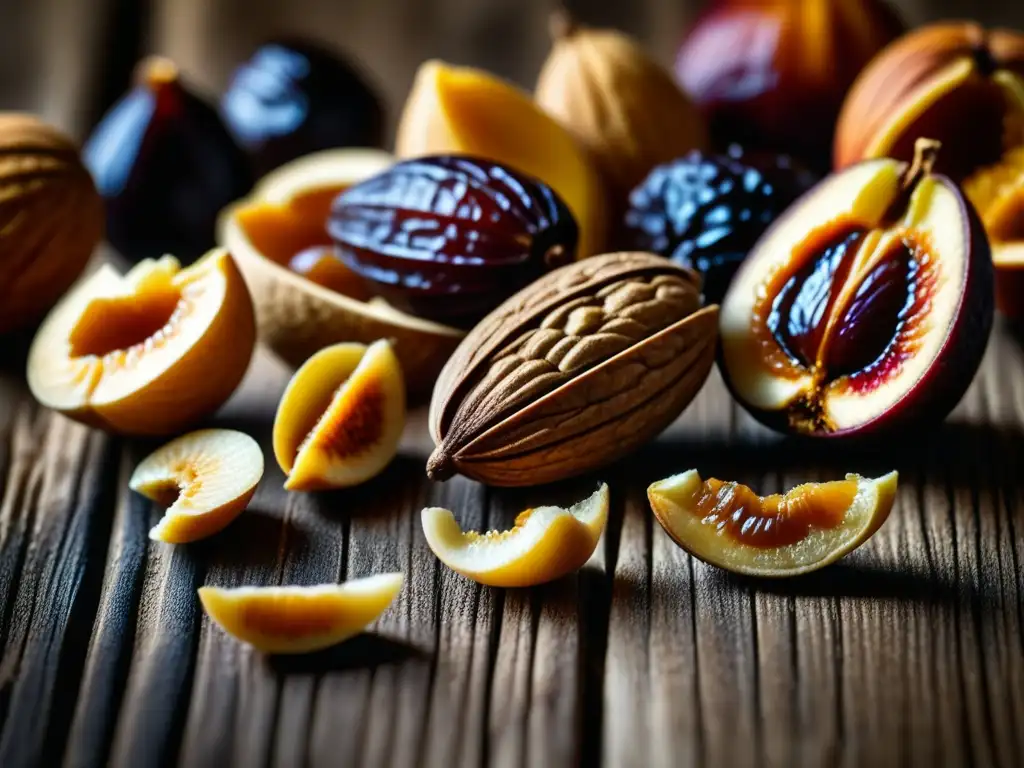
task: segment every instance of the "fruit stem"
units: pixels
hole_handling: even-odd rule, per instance
[[[176,82],[179,77],[179,71],[177,66],[170,58],[159,56],[150,56],[139,63],[135,80],[138,84],[143,85],[153,91],[158,91]]]
[[[942,145],[939,141],[927,138],[918,138],[915,143],[915,152],[913,161],[902,182],[903,189],[908,190],[913,189],[923,177],[931,174],[938,157],[938,153]]]
[[[579,27],[576,21],[570,13],[563,7],[558,7],[551,14],[549,18],[549,33],[552,40],[556,42],[562,40],[567,39],[572,36],[578,31]]]
[[[455,469],[451,459],[444,450],[440,446],[433,451],[427,462],[426,471],[428,478],[433,481],[443,481],[448,479],[455,474]]]

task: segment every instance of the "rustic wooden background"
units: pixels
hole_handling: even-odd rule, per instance
[[[114,439],[36,408],[23,387],[24,339],[0,339],[0,766],[83,766],[516,765],[945,765],[1024,766],[1024,353],[1020,334],[999,322],[981,374],[953,417],[937,435],[913,435],[881,450],[780,444],[732,405],[717,375],[674,428],[641,454],[600,474],[612,487],[614,512],[604,546],[579,575],[540,589],[503,591],[479,587],[440,567],[424,544],[417,512],[426,503],[451,506],[468,526],[504,525],[529,502],[583,496],[597,477],[534,491],[500,492],[460,479],[431,485],[421,471],[428,444],[420,412],[410,422],[402,455],[382,477],[359,489],[327,495],[286,494],[273,461],[251,509],[223,534],[193,547],[151,544],[145,534],[160,512],[127,491],[127,475],[151,445]],[[214,91],[260,38],[283,29],[333,40],[366,62],[396,113],[418,62],[429,55],[488,67],[529,86],[545,53],[548,3],[535,0],[290,0],[4,0],[0,10],[0,108],[36,111],[81,136],[124,87],[138,54],[156,50],[176,58],[193,81]],[[901,487],[893,517],[871,542],[844,562],[813,576],[774,585],[736,578],[688,558],[653,524],[642,491],[655,478],[692,466],[773,492],[801,480],[900,469]],[[230,641],[204,618],[194,594],[200,584],[315,583],[398,569],[409,576],[403,593],[375,630],[331,652],[289,660],[268,660]],[[620,26],[641,35],[665,61],[698,4],[681,0],[569,3],[583,20]],[[214,421],[248,430],[268,447],[272,412],[289,373],[261,352],[240,392]],[[910,23],[951,15],[1024,26],[1024,5],[999,2],[899,2]]]

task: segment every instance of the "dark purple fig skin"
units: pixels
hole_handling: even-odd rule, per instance
[[[258,177],[295,158],[320,150],[341,147],[382,147],[384,130],[384,112],[381,100],[356,66],[317,44],[293,39],[275,39],[262,44],[248,60],[236,69],[228,89],[221,100],[221,114],[236,140],[249,154],[254,173]]]
[[[400,162],[382,173],[342,192],[334,201],[327,228],[335,246],[335,255],[371,284],[372,289],[396,307],[414,315],[460,327],[469,327],[508,297],[549,270],[574,260],[579,228],[565,203],[545,184],[489,160],[460,156],[432,156]]]
[[[244,155],[231,138],[214,109],[189,90],[179,77],[173,64],[165,59],[144,60],[136,71],[136,85],[104,115],[83,148],[83,157],[106,204],[108,241],[131,262],[171,254],[188,264],[214,246],[216,218],[223,208],[247,193],[253,184]]]
[[[872,415],[855,427],[830,432],[796,433],[790,428],[786,411],[767,411],[750,406],[733,385],[723,358],[721,342],[718,349],[718,366],[728,390],[752,417],[773,430],[806,440],[835,439],[858,442],[897,438],[910,428],[922,432],[941,424],[967,392],[982,362],[994,322],[995,312],[994,282],[995,274],[989,241],[982,222],[976,210],[950,178],[940,174],[931,174],[931,178],[955,194],[966,222],[964,237],[968,247],[959,305],[945,339],[931,364],[909,392],[880,413]],[[765,239],[788,219],[785,212],[764,235]],[[740,270],[754,269],[754,262],[748,260]],[[807,196],[816,195],[816,188],[808,191]]]

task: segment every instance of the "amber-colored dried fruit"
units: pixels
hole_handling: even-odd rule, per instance
[[[198,590],[200,600],[208,616],[229,635],[265,653],[290,654],[313,652],[335,645],[359,633],[385,611],[401,589],[404,579],[402,573],[387,573],[356,579],[340,584],[327,584],[311,586],[293,586],[224,588],[205,586]]]
[[[255,326],[252,303],[242,277],[228,253],[217,248],[184,270],[173,257],[140,262],[124,277],[107,264],[78,284],[49,314],[34,339],[29,353],[27,379],[37,401],[70,417],[123,434],[166,434],[176,432],[216,410],[234,391],[246,371],[255,346]]]
[[[411,393],[429,391],[442,365],[464,334],[460,330],[402,313],[382,301],[365,301],[369,291],[362,279],[338,261],[328,267],[333,276],[326,287],[291,267],[297,258],[311,249],[333,248],[325,227],[333,199],[343,190],[385,170],[393,161],[392,156],[378,150],[344,149],[321,152],[287,164],[264,178],[254,189],[252,195],[227,209],[221,217],[219,239],[235,256],[253,295],[260,337],[278,356],[296,367],[324,347],[341,342],[371,343],[380,338],[391,339]]]
[[[263,43],[246,62],[237,68],[221,101],[221,112],[227,126],[237,141],[248,153],[256,176],[260,176],[292,160],[318,151],[341,147],[376,147],[382,144],[384,117],[380,100],[359,69],[336,53],[310,41],[281,38]]]
[[[718,140],[784,152],[800,158],[822,172],[828,169],[835,123],[845,96],[862,69],[881,49],[906,29],[885,0],[716,0],[698,20],[679,49],[675,69],[682,85],[704,109],[710,120],[712,136]]]
[[[225,429],[206,429],[189,433],[170,442],[145,458],[136,468],[129,481],[131,489],[167,508],[165,515],[149,533],[150,539],[172,543],[184,543],[199,540],[222,530],[247,507],[263,474],[264,464],[262,451],[256,441],[244,433]]]
[[[438,558],[449,568],[481,584],[497,587],[528,587],[558,579],[581,568],[596,550],[607,521],[609,506],[608,486],[603,483],[592,496],[568,508],[545,506],[526,510],[517,516],[514,527],[508,531],[463,532],[451,511],[440,508],[425,508],[422,513],[422,522],[427,543]]]
[[[591,154],[609,186],[614,218],[620,217],[630,191],[657,165],[670,161],[694,149],[703,149],[707,143],[707,132],[702,115],[686,94],[676,85],[669,71],[647,54],[637,41],[618,31],[580,26],[564,12],[553,13],[551,25],[553,46],[538,78],[534,96],[539,105],[573,133]]]
[[[911,160],[915,141],[924,135],[941,141],[944,147],[935,169],[963,185],[965,193],[978,210],[987,229],[997,270],[1008,274],[1000,277],[1000,305],[1013,314],[1021,299],[1012,302],[1007,289],[1024,258],[1024,32],[988,30],[970,22],[948,22],[922,27],[889,46],[864,72],[851,91],[840,118],[835,145],[835,163],[840,168],[864,159],[883,157]]]
[[[695,469],[652,484],[648,489],[649,502],[660,525],[679,546],[701,560],[736,573],[766,577],[795,576],[821,568],[852,552],[874,534],[887,519],[895,499],[898,476],[896,471],[874,480],[849,473],[843,481],[801,484],[786,493],[761,497],[742,484],[711,479],[703,482]]]
[[[537,485],[584,473],[620,458],[659,433],[681,413],[704,384],[714,358],[718,306],[701,309],[699,276],[660,257],[642,253],[618,253],[594,257],[550,273],[501,305],[469,334],[446,365],[435,388],[430,411],[430,430],[437,446],[426,465],[429,477],[442,480],[457,472],[492,485]]]
[[[354,343],[336,344],[315,354],[294,374],[281,399],[274,422],[273,441],[275,456],[287,477],[285,488],[289,490],[319,490],[352,486],[366,481],[382,471],[395,455],[405,422],[405,392],[400,366],[389,343],[382,340],[367,347]]]
[[[378,294],[401,311],[460,327],[471,326],[505,299],[549,270],[575,259],[578,230],[572,215],[559,197],[546,185],[492,161],[469,157],[441,155],[404,161],[340,194],[333,203],[327,227],[340,260],[369,283]]]
[[[407,158],[441,154],[463,154],[491,160],[506,165],[547,184],[566,202],[581,229],[577,255],[582,258],[602,252],[607,236],[607,224],[604,210],[606,194],[597,171],[587,153],[568,131],[542,110],[528,95],[509,83],[481,70],[452,66],[436,61],[428,61],[420,67],[399,122],[395,150],[398,157]]]
[[[166,58],[150,57],[137,67],[134,87],[103,117],[84,146],[83,157],[107,206],[107,238],[123,256],[133,261],[173,254],[190,264],[214,245],[216,219],[222,208],[246,193],[253,183],[245,157],[228,133],[214,109],[185,85],[175,64]]]
[[[104,233],[103,204],[79,156],[77,146],[63,133],[30,115],[0,113],[0,280],[0,334],[30,324],[51,307],[79,276]]]
[[[922,141],[913,166],[887,159],[866,162],[831,176],[783,214],[750,254],[723,300],[721,319],[721,363],[725,379],[740,402],[770,427],[815,436],[835,436],[895,429],[910,422],[927,425],[941,421],[962,396],[979,367],[993,321],[993,272],[986,236],[977,215],[953,182],[930,171],[937,147],[933,142]]]

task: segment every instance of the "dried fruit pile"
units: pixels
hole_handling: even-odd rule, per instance
[[[622,32],[590,29],[556,13],[552,49],[532,95],[484,71],[430,60],[421,66],[402,112],[392,153],[379,148],[384,109],[361,70],[321,47],[294,40],[269,41],[239,68],[218,110],[191,91],[171,61],[151,58],[140,64],[137,84],[98,124],[81,157],[69,139],[32,117],[0,115],[0,334],[47,313],[28,355],[28,384],[39,402],[89,425],[127,435],[180,435],[139,464],[130,486],[168,509],[150,536],[168,544],[194,541],[223,529],[249,504],[263,473],[263,452],[251,437],[226,429],[181,433],[211,416],[239,386],[258,340],[298,369],[279,402],[272,448],[291,492],[349,487],[378,475],[399,451],[407,400],[430,399],[430,430],[437,446],[425,469],[433,480],[459,473],[492,486],[539,485],[598,470],[654,438],[683,412],[705,383],[715,359],[734,398],[765,424],[784,433],[835,440],[940,423],[975,378],[998,306],[1010,316],[1024,312],[1024,34],[963,23],[933,25],[907,34],[883,1],[774,0],[757,4],[718,0],[686,36],[673,75]],[[696,557],[740,573],[779,578],[818,569],[858,547],[884,522],[894,504],[897,474],[803,485],[771,497],[690,471],[650,485],[651,509],[672,539]],[[445,565],[486,585],[527,587],[580,569],[597,548],[608,516],[609,488],[577,504],[526,509],[509,532],[465,533],[451,511],[428,507],[421,515],[427,543]],[[381,615],[402,587],[402,574],[386,574],[339,585],[199,590],[206,612],[230,634],[268,652],[303,652],[339,642]],[[103,233],[133,266],[125,275],[106,264],[71,288]]]

